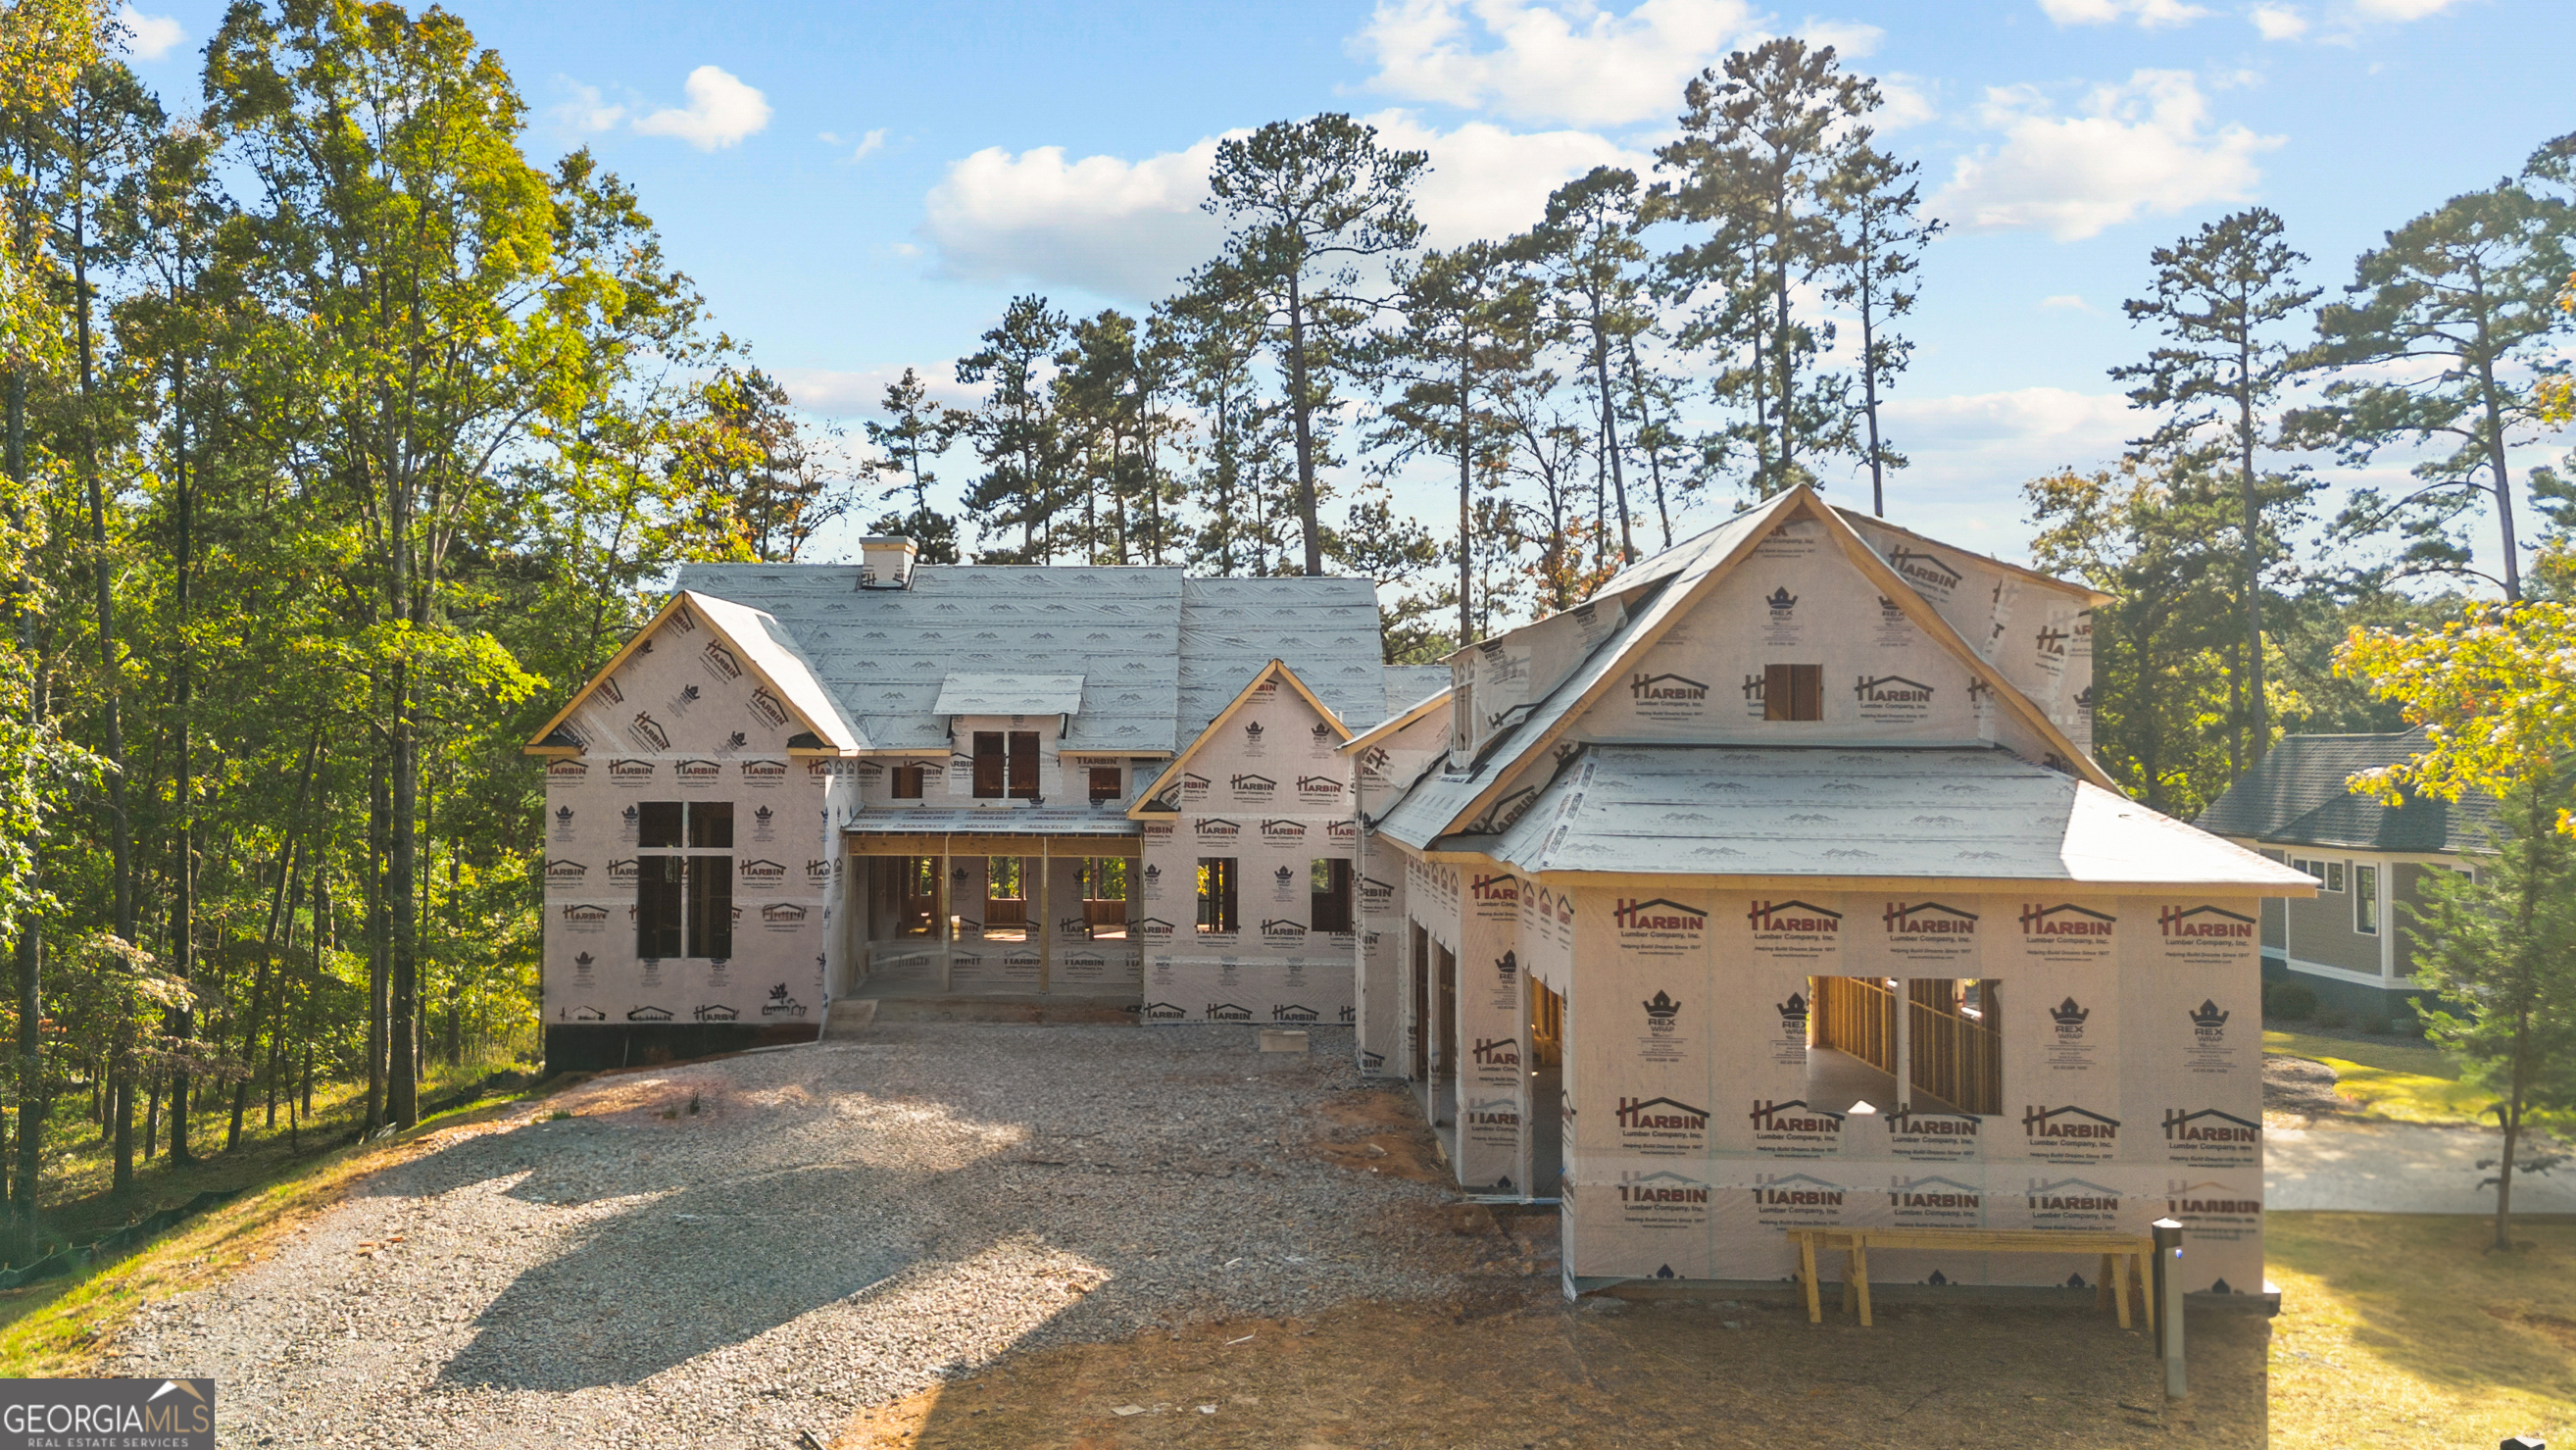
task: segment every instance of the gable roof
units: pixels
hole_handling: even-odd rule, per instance
[[[2420,728],[2394,734],[2286,735],[2198,817],[2197,825],[2213,833],[2270,843],[2408,852],[2455,854],[2484,848],[2496,821],[2496,801],[2470,793],[2457,802],[2413,795],[2394,808],[2347,789],[2353,774],[2399,764],[2428,749],[2427,733]]]
[[[2116,792],[2116,784],[1996,667],[1987,661],[1808,486],[1782,493],[1608,581],[1598,598],[1621,595],[1627,604],[1623,621],[1521,721],[1499,730],[1472,761],[1419,782],[1388,814],[1379,828],[1416,848],[1450,833],[1492,831],[1545,782],[1525,778],[1582,714],[1607,691],[1626,662],[1653,646],[1777,527],[1798,518],[1814,519],[1847,563],[2013,711],[2076,772],[2099,787]]]
[[[1169,812],[1171,806],[1155,807],[1155,797],[1166,788],[1166,782],[1178,782],[1202,750],[1217,737],[1218,729],[1255,698],[1265,683],[1274,679],[1285,681],[1345,743],[1352,733],[1335,710],[1321,700],[1289,666],[1279,659],[1270,660],[1209,722],[1145,789],[1137,793],[1126,814],[1141,819],[1145,814]]]
[[[690,564],[679,570],[681,587],[754,607],[773,615],[813,661],[815,673],[873,751],[945,752],[949,720],[935,708],[951,675],[1024,671],[1083,676],[1080,701],[1066,729],[1062,748],[1074,752],[1167,754],[1196,737],[1256,670],[1275,657],[1291,662],[1306,685],[1345,719],[1375,721],[1386,709],[1376,589],[1370,580],[1295,576],[1248,579],[1191,579],[1175,566],[916,566],[908,589],[861,588],[859,565]]]
[[[821,742],[820,748],[831,753],[852,754],[864,749],[864,739],[822,685],[805,653],[772,615],[724,599],[685,590],[674,593],[523,747],[525,753],[554,754],[579,753],[577,748],[548,739],[671,618],[686,612],[723,638],[752,676],[783,701],[793,717]]]
[[[2093,785],[2021,760],[1999,747],[1606,746],[1586,745],[1503,833],[1460,845],[1523,871],[1886,879],[2058,881],[2095,887],[2207,887],[2302,895],[2313,893],[2313,879]]]

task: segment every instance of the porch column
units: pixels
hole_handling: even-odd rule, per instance
[[[1053,934],[1050,918],[1052,906],[1050,878],[1051,852],[1048,838],[1040,836],[1041,852],[1038,864],[1035,919],[1029,927],[1030,938],[1037,948],[1039,965],[1038,991],[1044,995],[1051,990],[1051,956],[1053,945]]]
[[[1910,1105],[1911,1083],[1911,1051],[1910,1032],[1911,1010],[1911,979],[1899,978],[1895,994],[1894,1053],[1896,1086],[1894,1107],[1901,1110]]]
[[[952,890],[953,859],[950,853],[951,838],[943,834],[938,877],[933,895],[935,908],[939,915],[939,937],[941,945],[941,968],[943,996],[953,994],[953,943],[954,921]]]

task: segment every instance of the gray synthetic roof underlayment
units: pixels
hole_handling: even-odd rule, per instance
[[[1069,752],[1173,753],[1195,737],[1265,663],[1280,658],[1344,720],[1365,726],[1387,716],[1389,695],[1404,693],[1381,663],[1375,588],[1364,578],[1199,579],[1169,567],[921,566],[908,589],[860,589],[857,565],[691,564],[681,568],[677,586],[769,613],[811,661],[814,675],[852,723],[860,750],[944,752],[950,747],[941,696],[952,677],[1034,670],[1081,678],[1079,708],[1071,713],[1062,747]]]
[[[2347,789],[2348,779],[2356,773],[2399,764],[2427,749],[2426,733],[2420,729],[2386,734],[2285,736],[2198,818],[2197,825],[2215,834],[2274,843],[2420,853],[2452,853],[2485,848],[2495,821],[2495,801],[2473,793],[2456,802],[2414,795],[2395,808]]]

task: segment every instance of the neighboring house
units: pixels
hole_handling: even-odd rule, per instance
[[[2470,869],[2469,854],[2483,851],[2495,821],[2493,800],[2473,794],[2456,803],[2413,795],[2394,807],[2348,789],[2348,781],[2361,772],[2399,764],[2427,749],[2423,729],[2387,734],[2285,736],[2198,818],[2198,826],[2315,878],[2319,892],[2309,900],[2266,900],[2263,913],[2263,968],[2266,978],[2304,980],[2323,1004],[2360,1017],[2410,1018],[2415,958],[2405,907],[2421,905],[2425,872]]]
[[[1172,568],[913,566],[907,540],[869,539],[861,566],[705,565],[529,748],[548,760],[547,1056],[555,1067],[611,1065],[812,1033],[834,997],[979,994],[1121,1003],[1146,1023],[1351,1023],[1362,1068],[1415,1085],[1459,1187],[1494,1197],[1562,1199],[1568,1286],[1628,1276],[1775,1283],[1791,1271],[1784,1227],[1913,1224],[2138,1232],[2169,1214],[2190,1228],[2189,1290],[2259,1286],[2262,1196],[2258,928],[2264,898],[2313,895],[2309,878],[2122,798],[2089,756],[2092,592],[1831,507],[1800,487],[1623,571],[1584,604],[1457,652],[1443,672],[1383,667],[1375,591],[1366,579],[1188,579]],[[1871,1260],[1898,1281],[2063,1285],[2059,1258],[1895,1250]]]

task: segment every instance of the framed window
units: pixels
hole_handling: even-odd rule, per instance
[[[2326,861],[2324,873],[2325,891],[2340,893],[2345,891],[2346,863],[2341,861]]]
[[[1197,930],[1203,933],[1231,933],[1238,930],[1237,858],[1200,857],[1197,869]]]
[[[678,848],[684,844],[684,805],[680,802],[643,802],[638,805],[638,846],[645,848]]]
[[[694,849],[730,849],[734,843],[733,826],[733,802],[690,802],[686,809],[687,846]]]
[[[638,860],[637,937],[636,950],[639,957],[649,960],[677,958],[683,955],[686,858],[675,856],[644,857]]]
[[[1353,932],[1353,885],[1352,862],[1342,858],[1313,858],[1310,867],[1310,931],[1343,934]]]
[[[2341,861],[2329,861],[2317,858],[2293,858],[2289,862],[2292,868],[2317,879],[2323,892],[2340,893],[2345,891],[2345,863]]]
[[[924,794],[925,768],[917,765],[894,767],[891,773],[891,794],[894,799],[922,799]]]
[[[1766,721],[1820,721],[1822,717],[1822,666],[1814,664],[1772,664],[1766,666],[1764,682],[1764,717]]]
[[[733,860],[729,855],[639,855],[636,911],[637,955],[647,959],[694,958],[723,959],[731,956]],[[639,848],[658,851],[729,850],[734,843],[734,803],[724,802],[639,802],[637,818]]]
[[[1006,796],[1007,778],[1006,736],[1002,731],[978,731],[973,733],[973,796],[980,799],[1001,799]]]
[[[1095,803],[1118,801],[1124,794],[1124,770],[1117,766],[1091,766],[1088,771],[1088,798]]]
[[[2379,935],[2379,867],[2371,864],[2357,864],[2352,868],[2353,886],[2354,929],[2357,934]]]
[[[1040,757],[1039,735],[1033,731],[1010,731],[1008,735],[1008,795],[1012,798],[1033,799],[1039,796],[1038,780]]]

